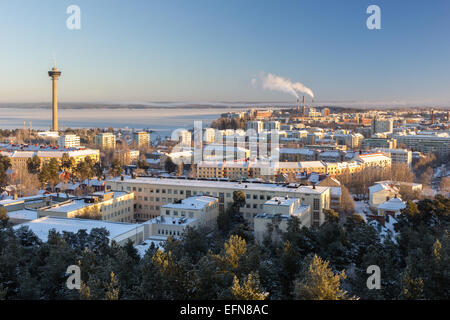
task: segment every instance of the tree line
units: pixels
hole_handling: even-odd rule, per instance
[[[141,258],[131,241],[121,247],[114,242],[110,243],[106,229],[81,230],[75,233],[49,231],[48,242],[43,242],[25,227],[14,230],[3,222],[0,234],[0,299],[267,299],[275,300],[284,299],[450,299],[450,238],[448,232],[450,212],[450,199],[439,196],[414,203],[409,201],[395,228],[399,235],[394,239],[388,238],[382,243],[376,230],[356,215],[342,219],[332,210],[326,211],[327,221],[318,228],[306,228],[294,217],[289,221],[287,232],[281,232],[278,240],[273,240],[271,233],[280,232],[275,218],[269,226],[266,238],[261,245],[254,241],[248,225],[237,209],[246,202],[239,194],[235,194],[233,205],[218,217],[218,229],[209,234],[201,229],[188,228],[180,239],[169,237],[161,249],[152,245]],[[81,268],[81,290],[69,290],[66,286],[66,268],[74,264]],[[381,271],[381,289],[367,289],[367,267],[371,265],[378,265]]]

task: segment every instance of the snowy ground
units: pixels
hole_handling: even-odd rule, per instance
[[[357,214],[358,214],[363,218],[366,223],[367,221],[367,219],[366,214],[371,212],[369,206],[369,204],[364,201],[354,201],[355,206],[355,210]]]
[[[396,234],[394,230],[394,226],[397,222],[397,220],[389,216],[389,221],[386,221],[385,226],[383,226],[377,221],[373,220],[371,221],[367,219],[367,214],[372,212],[369,207],[369,204],[364,201],[354,201],[356,213],[360,215],[364,220],[364,221],[370,225],[379,233],[381,242],[383,242],[389,236],[395,241]]]

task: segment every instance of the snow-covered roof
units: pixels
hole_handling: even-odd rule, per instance
[[[321,194],[327,191],[330,188],[317,186],[313,190],[313,186],[306,186],[288,187],[283,185],[271,183],[243,183],[227,181],[212,181],[184,179],[161,178],[151,177],[139,177],[135,179],[127,178],[121,181],[120,177],[116,177],[107,181],[112,181],[121,183],[123,182],[133,184],[147,184],[167,186],[181,186],[195,188],[201,187],[204,188],[220,188],[234,190],[253,190],[275,192],[286,192],[290,193],[292,192],[310,194]]]
[[[58,232],[62,233],[63,231],[76,233],[80,230],[85,230],[89,233],[93,228],[104,228],[110,232],[109,239],[112,240],[125,233],[135,230],[138,225],[129,223],[112,222],[99,220],[87,219],[67,218],[47,216],[12,227],[16,230],[21,227],[26,226],[38,237],[44,242],[48,240],[48,234],[51,229],[54,229]]]
[[[314,151],[309,149],[305,149],[289,148],[280,148],[279,152],[281,153],[288,154],[299,154],[310,155],[314,155]]]
[[[170,203],[162,206],[162,208],[184,209],[196,210],[200,210],[212,203],[218,201],[218,199],[213,197],[207,196],[194,196],[182,200],[181,203]]]
[[[382,203],[378,206],[378,210],[383,209],[381,210],[394,211],[398,211],[405,208],[406,206],[405,202],[403,202],[400,198],[396,197]]]
[[[36,210],[28,209],[22,209],[20,210],[19,210],[8,212],[8,216],[10,219],[27,220],[33,220],[37,219],[37,212]]]
[[[287,206],[290,206],[296,202],[299,201],[299,198],[280,197],[274,197],[264,203],[266,205]]]

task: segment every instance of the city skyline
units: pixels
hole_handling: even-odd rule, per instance
[[[381,8],[381,30],[370,30],[366,28],[367,8],[372,2],[358,1],[335,2],[287,1],[283,7],[276,3],[232,3],[136,1],[131,5],[121,1],[111,3],[104,1],[76,1],[81,10],[81,30],[68,30],[66,25],[68,1],[50,2],[17,1],[0,4],[1,36],[5,49],[0,54],[1,59],[8,62],[4,67],[5,74],[0,83],[0,103],[39,103],[52,101],[47,72],[54,58],[63,75],[59,81],[59,102],[149,103],[159,101],[190,102],[250,101],[296,103],[296,99],[288,94],[265,90],[259,85],[252,85],[252,79],[259,79],[261,72],[272,73],[305,84],[316,93],[316,102],[347,102],[355,104],[406,105],[450,105],[450,94],[447,89],[450,78],[450,65],[447,58],[450,51],[450,44],[443,30],[448,30],[450,22],[444,18],[450,9],[449,2],[417,3],[391,3],[387,1],[375,1]]]

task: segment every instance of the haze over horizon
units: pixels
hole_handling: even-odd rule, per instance
[[[303,84],[314,91],[316,104],[325,104],[351,106],[450,106],[450,92],[447,87],[450,80],[450,42],[444,30],[450,30],[450,22],[446,17],[450,12],[450,2],[414,3],[407,4],[389,1],[294,1],[263,3],[254,0],[217,2],[199,0],[194,2],[178,1],[94,1],[78,0],[76,4],[81,8],[81,30],[66,29],[66,8],[73,3],[69,1],[44,1],[19,0],[0,4],[0,36],[4,50],[0,51],[0,59],[4,62],[0,84],[0,103],[48,103],[51,99],[51,83],[47,73],[52,64],[53,54],[62,73],[59,83],[59,103],[154,104],[164,102],[178,104],[212,104],[249,102],[295,104],[297,98],[282,92],[266,90],[253,82],[262,72],[274,74]],[[381,7],[381,30],[367,30],[366,25],[366,8],[373,2]]]

